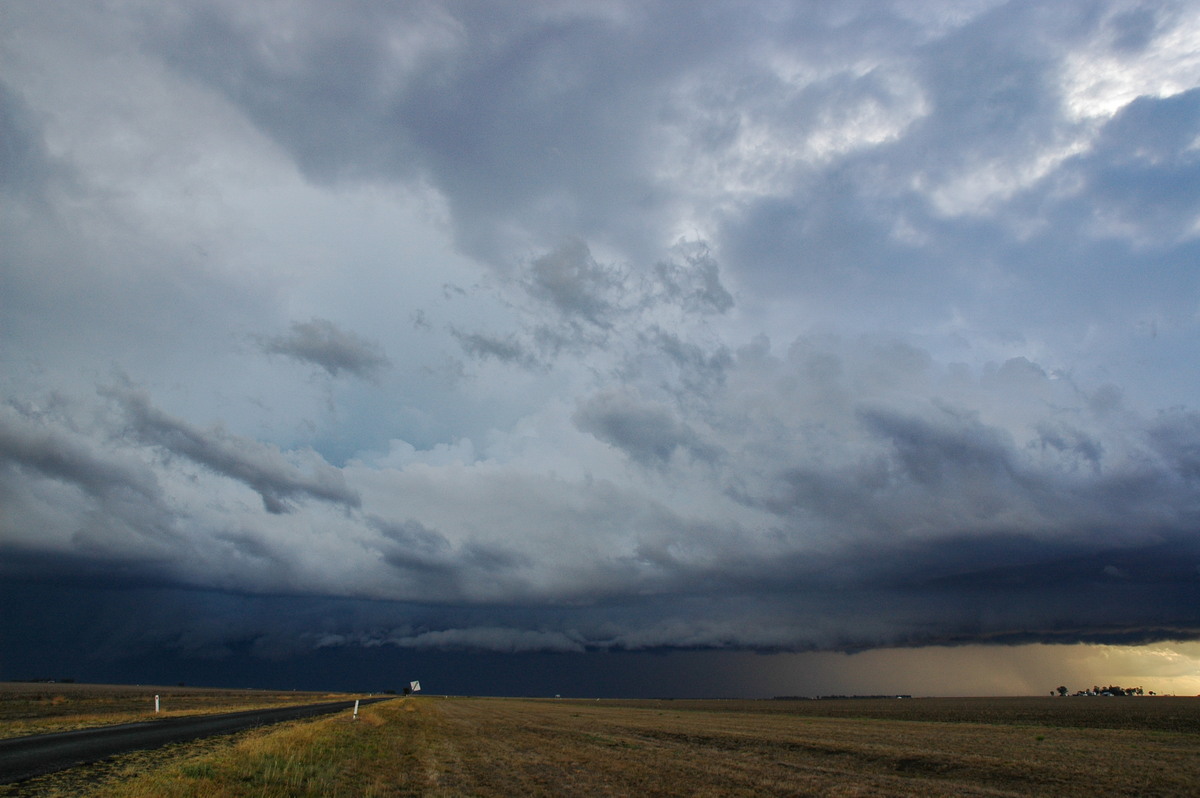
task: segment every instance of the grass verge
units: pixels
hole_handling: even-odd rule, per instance
[[[317,703],[348,697],[340,694],[286,691],[238,690],[209,688],[29,683],[0,683],[0,738],[6,738],[181,716],[217,713]],[[160,697],[159,712],[154,712],[156,695]]]

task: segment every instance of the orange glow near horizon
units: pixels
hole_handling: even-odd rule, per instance
[[[1141,687],[1149,694],[1194,696],[1200,694],[1200,642],[1164,642],[1140,646],[1072,645],[1032,645],[1008,646],[975,645],[902,649],[880,649],[853,654],[819,653],[768,655],[766,667],[752,669],[772,695],[857,694],[904,694],[931,696],[990,696],[1047,695],[1061,685],[1073,692],[1097,686]]]

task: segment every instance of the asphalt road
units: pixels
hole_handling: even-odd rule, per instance
[[[265,725],[352,709],[354,700],[211,715],[173,718],[0,740],[0,784],[5,784],[95,761],[117,754],[140,749],[146,749],[218,734],[225,734]],[[363,705],[389,700],[391,696],[361,699]]]

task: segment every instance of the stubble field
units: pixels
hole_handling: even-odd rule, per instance
[[[796,701],[593,701],[422,697],[393,700],[363,709],[357,722],[344,715],[293,723],[136,754],[0,790],[0,795],[135,797],[164,796],[508,796],[512,795],[693,796],[825,795],[830,796],[1192,796],[1200,794],[1200,699],[1167,697]]]

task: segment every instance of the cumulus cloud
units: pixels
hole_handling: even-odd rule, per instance
[[[342,371],[364,379],[374,379],[382,369],[389,365],[389,361],[381,352],[379,346],[340,329],[330,321],[323,319],[313,319],[307,322],[293,322],[289,334],[262,338],[260,343],[265,353],[282,355],[300,362],[318,366],[335,378]]]

